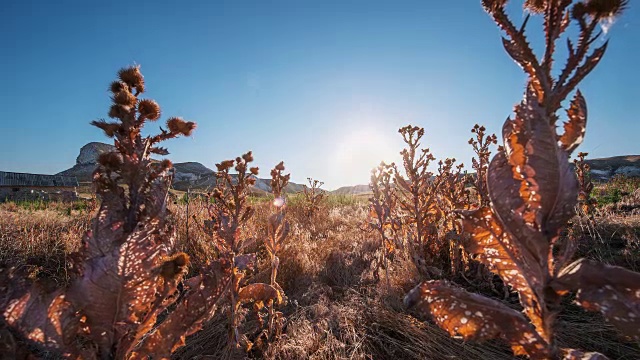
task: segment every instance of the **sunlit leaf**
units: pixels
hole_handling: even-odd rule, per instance
[[[536,73],[536,68],[532,62],[530,53],[527,57],[524,49],[520,48],[519,44],[515,41],[502,38],[503,45],[506,51],[512,58],[529,76],[529,85],[532,86],[535,91],[536,95],[541,102],[544,99],[545,93],[539,78],[541,76],[545,75]]]
[[[81,318],[66,299],[62,291],[58,290],[50,294],[36,286],[29,289],[23,289],[21,296],[17,294],[11,294],[13,299],[9,302],[4,310],[3,316],[6,324],[21,332],[29,340],[36,344],[44,350],[57,351],[66,355],[78,357],[83,351],[74,344],[75,337],[81,326]]]
[[[222,260],[211,263],[203,269],[200,275],[186,281],[188,289],[177,306],[157,327],[154,332],[145,338],[142,343],[132,356],[135,359],[145,359],[148,355],[154,358],[169,358],[172,352],[184,345],[185,337],[199,330],[205,322],[213,316],[219,301],[229,288],[231,277],[231,265],[227,262]]]
[[[576,302],[588,310],[601,312],[605,318],[624,334],[636,340],[640,340],[640,274],[617,266],[608,265],[585,259],[581,259],[568,266],[560,272],[557,279],[552,283],[552,287],[560,293],[570,291],[576,293]]]
[[[470,293],[443,280],[425,281],[408,293],[404,300],[405,305],[410,308],[414,307],[426,314],[430,315],[437,324],[452,336],[460,336],[465,340],[474,340],[479,341],[500,338],[508,342],[517,355],[527,354],[533,358],[543,358],[548,356],[546,343],[537,333],[533,325],[519,312],[495,300],[476,294]]]
[[[548,255],[550,241],[557,236],[560,229],[573,214],[573,210],[577,197],[577,182],[574,174],[569,166],[567,153],[559,149],[555,141],[555,133],[549,124],[549,119],[534,96],[529,91],[524,101],[516,107],[516,119],[506,122],[503,131],[505,139],[505,152],[498,153],[490,165],[488,177],[489,192],[497,215],[516,241],[520,241],[542,267],[546,267],[546,259]]]
[[[282,303],[283,300],[278,290],[272,286],[267,284],[261,283],[253,283],[241,288],[238,294],[238,299],[241,303],[254,302],[260,302],[265,304],[271,302]]]
[[[543,275],[538,267],[531,267],[519,258],[520,254],[508,234],[504,232],[490,208],[484,207],[477,210],[463,213],[463,222],[465,231],[472,236],[467,248],[470,253],[477,255],[479,261],[488,266],[490,270],[500,276],[503,281],[517,291],[525,312],[541,334],[545,332],[540,304],[544,304],[541,293]]]
[[[602,354],[597,352],[585,352],[580,350],[574,349],[562,349],[562,359],[565,360],[609,360],[609,358]]]
[[[586,102],[580,91],[577,91],[570,105],[570,107],[567,111],[568,121],[564,123],[564,132],[559,140],[562,147],[569,155],[583,141],[586,129],[587,115],[587,111]]]

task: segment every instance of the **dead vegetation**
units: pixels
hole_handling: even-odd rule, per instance
[[[506,1],[486,0],[481,3],[508,37],[502,41],[508,53],[525,71],[529,80],[524,98],[502,128],[503,146],[490,158],[498,138],[476,124],[469,142],[477,156],[471,163],[477,175],[467,176],[455,159],[438,160],[421,144],[426,129],[409,125],[398,130],[405,141],[401,165],[383,163],[372,172],[370,203],[337,204],[321,188],[322,182],[313,179],[295,201],[283,191],[290,179],[282,161],[271,170],[271,198],[251,199],[250,191],[259,173],[251,152],[217,164],[216,185],[211,194],[197,194],[187,203],[168,201],[171,162],[152,162],[150,154],[167,155],[160,141],[192,133],[196,124],[172,117],[158,135],[142,137],[143,125],[160,117],[160,108],[153,100],[139,99],[145,84],[137,67],[123,69],[111,87],[113,104],[108,115],[117,120],[92,122],[113,139],[118,151],[102,155],[93,179],[101,204],[75,209],[52,203],[34,210],[14,204],[0,204],[0,351],[16,358],[177,358],[357,359],[386,358],[418,359],[483,358],[510,359],[517,355],[533,358],[639,358],[640,282],[640,218],[622,205],[639,203],[637,181],[619,178],[599,190],[617,195],[614,205],[590,201],[593,188],[581,153],[576,164],[576,176],[569,166],[569,156],[581,142],[586,128],[586,101],[578,90],[571,101],[562,135],[555,132],[561,103],[602,58],[606,44],[589,54],[598,21],[621,13],[626,1],[524,1],[530,15],[542,14],[545,26],[545,53],[538,61],[525,38],[525,24],[518,30],[503,11]],[[556,79],[552,75],[555,44],[572,20],[581,32],[575,45],[569,40],[569,58]],[[576,216],[578,200],[584,210]]]
[[[640,340],[640,274],[622,268],[584,259],[571,262],[576,246],[572,238],[559,243],[562,230],[573,215],[579,192],[577,179],[568,166],[569,155],[582,141],[586,128],[586,101],[578,90],[571,101],[563,134],[556,134],[557,112],[565,99],[585,76],[598,64],[606,48],[606,43],[588,55],[589,47],[598,36],[592,33],[600,20],[618,15],[627,4],[623,1],[589,1],[572,5],[572,1],[525,1],[525,8],[532,13],[543,15],[546,40],[544,57],[540,63],[525,38],[526,19],[518,31],[504,12],[505,1],[485,0],[482,5],[508,37],[502,40],[507,52],[528,74],[528,83],[523,101],[515,107],[515,117],[507,119],[503,127],[504,144],[490,163],[487,174],[490,205],[463,213],[465,230],[470,236],[469,251],[518,293],[523,312],[513,309],[493,299],[469,292],[444,280],[426,281],[410,292],[404,300],[408,307],[417,307],[432,317],[437,324],[454,336],[477,341],[500,338],[509,343],[514,353],[540,359],[553,358],[579,359],[586,358],[606,358],[603,354],[562,347],[557,342],[554,323],[560,311],[562,296],[575,293],[575,303],[590,311],[598,311],[623,334],[634,341]],[[569,57],[558,78],[551,76],[556,42],[566,30],[573,19],[581,30],[575,50],[569,38]],[[582,176],[582,185],[589,187]],[[584,168],[577,167],[579,176]]]

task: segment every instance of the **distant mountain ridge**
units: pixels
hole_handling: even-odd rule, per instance
[[[368,184],[366,185],[361,184],[361,185],[348,186],[344,186],[330,192],[331,194],[342,195],[356,195],[365,194],[371,192],[371,190]]]
[[[585,160],[591,167],[592,178],[597,181],[606,181],[616,175],[624,175],[634,177],[640,177],[640,155],[628,155],[603,158]],[[173,187],[177,190],[185,191],[189,188],[201,190],[211,189],[215,184],[215,174],[213,170],[197,162],[174,163],[175,170]],[[82,147],[73,167],[55,175],[76,176],[80,182],[88,182],[92,180],[92,174],[97,165],[97,159],[100,154],[116,150],[113,145],[97,142],[90,142]],[[328,192],[339,195],[357,195],[366,194],[371,192],[368,184],[362,184],[351,186],[344,186]],[[270,192],[270,179],[258,178],[256,184],[253,189],[254,193],[263,194]],[[304,185],[294,183],[290,183],[285,190],[288,194],[303,191]]]
[[[609,181],[613,176],[622,175],[632,177],[640,177],[640,155],[627,155],[625,156],[617,156],[604,158],[586,159],[587,164],[591,167],[591,172],[592,178],[596,181]],[[368,185],[356,185],[354,186],[344,186],[330,192],[333,194],[346,195],[358,195],[372,193]]]
[[[599,181],[606,181],[616,175],[623,175],[631,177],[640,177],[640,155],[627,155],[625,156],[617,156],[605,158],[589,159],[585,160],[589,167],[590,165],[592,178]]]
[[[174,175],[173,188],[177,190],[186,191],[187,189],[206,190],[215,187],[215,171],[198,162],[173,163]],[[92,175],[97,166],[97,159],[103,153],[115,151],[115,146],[98,142],[90,142],[82,147],[76,161],[76,165],[55,175],[74,176],[81,182],[88,182],[92,181]],[[259,194],[265,194],[271,191],[270,184],[270,179],[264,179],[258,178],[256,184],[253,189],[253,192]],[[289,183],[285,190],[288,193],[293,193],[301,191],[305,186],[293,183]]]

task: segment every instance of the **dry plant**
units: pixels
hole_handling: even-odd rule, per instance
[[[369,227],[379,233],[381,241],[379,247],[379,256],[374,263],[374,267],[373,272],[375,280],[379,281],[379,271],[382,266],[385,271],[386,287],[390,290],[389,271],[388,261],[396,252],[398,233],[401,228],[401,224],[399,218],[396,213],[397,209],[395,189],[392,185],[393,177],[394,164],[389,164],[381,163],[378,167],[372,170],[370,181],[370,188],[373,194],[369,199],[370,208],[369,217]]]
[[[475,134],[475,138],[470,138],[468,142],[472,147],[477,157],[472,158],[472,167],[476,172],[474,179],[473,184],[480,206],[488,206],[490,202],[486,180],[487,171],[491,157],[490,145],[497,145],[497,138],[495,134],[487,135],[485,127],[477,124],[475,124],[471,131],[471,132]]]
[[[495,155],[489,166],[487,180],[491,206],[464,212],[464,226],[473,238],[468,250],[519,293],[524,314],[494,300],[468,292],[445,281],[428,281],[419,285],[405,297],[407,307],[416,307],[432,316],[436,323],[454,336],[460,336],[466,340],[481,340],[501,338],[509,343],[515,354],[538,359],[556,359],[606,358],[601,354],[560,347],[554,335],[554,323],[560,308],[562,296],[570,292],[575,293],[576,303],[588,310],[598,311],[623,333],[635,340],[640,340],[640,274],[618,267],[581,259],[569,264],[573,247],[557,247],[560,233],[573,214],[578,194],[578,184],[569,164],[569,155],[583,140],[586,123],[586,103],[581,93],[577,92],[571,101],[562,136],[556,133],[557,112],[562,102],[601,59],[607,43],[588,54],[588,50],[598,37],[594,32],[599,22],[608,20],[622,12],[628,2],[621,0],[589,0],[572,4],[572,0],[525,1],[524,5],[529,14],[520,28],[516,28],[505,12],[505,0],[483,0],[482,5],[508,37],[502,40],[506,51],[528,74],[528,83],[523,101],[515,107],[515,117],[507,119],[503,127],[504,148]],[[572,19],[578,24],[579,36],[577,44],[568,39],[569,58],[557,79],[552,76],[552,63],[556,42],[570,25]],[[545,51],[541,61],[536,58],[525,37],[525,26],[530,14],[542,14],[544,18]]]
[[[424,277],[431,278],[443,275],[442,269],[457,269],[457,263],[464,257],[458,250],[461,245],[459,215],[451,211],[456,208],[466,207],[467,199],[465,187],[465,177],[461,174],[463,165],[455,165],[455,159],[447,159],[438,162],[438,172],[434,174],[429,169],[431,162],[437,160],[427,148],[421,149],[420,141],[424,135],[424,128],[409,125],[398,130],[407,146],[401,153],[403,160],[402,172],[396,165],[393,171],[395,185],[397,189],[397,205],[403,219],[403,235],[408,238],[409,251],[418,270]]]
[[[307,230],[310,237],[315,240],[321,237],[326,237],[327,230],[325,226],[328,222],[328,214],[327,193],[321,188],[324,183],[318,180],[307,178],[309,185],[304,185],[303,190],[301,193],[302,197],[301,211],[297,217],[301,226]]]
[[[438,207],[442,215],[442,218],[438,226],[438,240],[441,248],[448,248],[448,259],[451,274],[454,274],[467,264],[469,260],[466,252],[463,247],[463,232],[460,214],[454,210],[459,209],[466,209],[470,208],[468,190],[466,189],[467,179],[467,175],[462,173],[463,163],[455,165],[455,159],[448,158],[438,162],[438,171],[434,179],[437,186],[437,192]]]
[[[408,125],[398,130],[407,146],[402,152],[404,176],[397,166],[394,166],[394,182],[398,187],[398,206],[407,216],[403,223],[404,227],[403,231],[407,237],[415,265],[422,275],[430,278],[441,272],[437,267],[428,265],[436,263],[433,254],[429,249],[430,245],[437,237],[437,223],[441,217],[437,202],[437,183],[432,180],[433,174],[428,168],[430,164],[435,158],[428,149],[420,149],[420,141],[424,134],[424,128]]]
[[[283,300],[277,289],[270,285],[262,283],[244,284],[247,271],[254,268],[256,260],[256,253],[245,253],[245,250],[256,242],[255,238],[241,238],[241,230],[254,214],[255,210],[248,202],[250,187],[255,184],[259,169],[249,165],[253,160],[253,156],[250,151],[233,160],[226,160],[216,164],[217,171],[216,176],[217,180],[216,187],[210,195],[211,205],[207,208],[211,219],[210,226],[213,244],[221,258],[232,264],[231,285],[228,292],[230,329],[230,343],[236,348],[251,349],[253,344],[247,335],[239,329],[246,313],[241,305],[248,303],[253,303],[256,314],[260,318],[259,310],[275,301],[279,303]],[[229,172],[232,168],[236,171],[235,177]]]
[[[576,159],[573,160],[577,177],[579,190],[578,195],[578,205],[581,212],[587,215],[591,215],[594,213],[596,201],[591,195],[594,187],[591,177],[590,170],[590,166],[585,162],[585,158],[589,154],[584,152],[579,152]]]
[[[284,291],[277,281],[278,270],[280,262],[278,254],[284,246],[284,241],[287,237],[290,231],[290,223],[285,219],[286,213],[286,203],[283,191],[289,182],[290,174],[283,175],[285,168],[284,163],[280,161],[271,171],[271,189],[274,199],[272,203],[273,213],[269,218],[268,223],[268,233],[267,238],[264,243],[269,256],[271,266],[270,285],[277,290],[281,299],[285,299],[281,302],[287,301]],[[275,311],[273,302],[269,306],[268,338],[279,335],[281,332],[284,320],[283,313]]]
[[[310,219],[316,215],[320,209],[322,202],[326,199],[327,195],[321,188],[324,183],[320,181],[311,178],[307,178],[309,186],[304,185],[303,191],[304,201],[304,208],[305,216]]]
[[[3,282],[2,318],[14,334],[35,353],[87,359],[100,358],[168,358],[173,350],[182,345],[185,336],[198,330],[203,322],[210,318],[218,300],[230,282],[229,266],[223,261],[211,263],[200,275],[187,281],[187,291],[179,295],[177,289],[189,265],[189,256],[174,251],[175,230],[168,218],[166,199],[171,178],[168,171],[171,167],[170,160],[152,161],[151,154],[167,155],[167,150],[157,145],[164,140],[191,134],[196,124],[177,118],[167,120],[167,129],[154,136],[143,137],[140,132],[147,121],[157,121],[160,116],[160,108],[154,100],[138,99],[144,88],[144,79],[137,66],[120,70],[118,77],[110,86],[113,104],[108,115],[117,121],[98,120],[91,123],[115,141],[116,151],[99,156],[99,167],[94,173],[94,185],[101,202],[98,212],[83,240],[82,249],[76,255],[75,274],[67,287],[51,291],[37,283],[28,285],[18,274],[9,274],[9,282]]]

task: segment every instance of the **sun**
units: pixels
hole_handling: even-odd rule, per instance
[[[335,170],[339,171],[341,182],[347,183],[352,185],[366,183],[368,182],[371,170],[383,161],[388,162],[394,161],[397,156],[398,150],[394,146],[393,137],[394,133],[387,134],[379,128],[368,126],[363,126],[358,128],[353,127],[343,133],[336,139],[333,156],[334,160]]]

